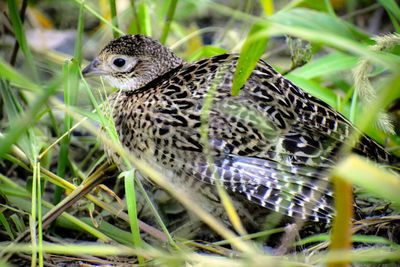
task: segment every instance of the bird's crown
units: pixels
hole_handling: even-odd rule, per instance
[[[104,78],[110,82],[112,86],[116,87],[123,90],[135,90],[141,87],[174,68],[182,64],[182,60],[178,57],[169,49],[157,41],[149,37],[142,35],[126,35],[111,41],[103,48],[99,54],[82,72],[85,77],[96,75],[104,75]]]

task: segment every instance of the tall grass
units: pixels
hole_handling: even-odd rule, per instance
[[[136,158],[119,144],[112,119],[102,112],[102,106],[107,110],[107,97],[98,97],[107,91],[107,85],[101,84],[99,90],[91,89],[81,76],[84,23],[87,16],[94,16],[101,25],[88,34],[92,45],[103,46],[98,35],[107,35],[110,39],[128,32],[145,34],[159,39],[183,57],[192,60],[229,51],[241,51],[232,91],[234,95],[238,92],[260,58],[266,59],[280,70],[288,69],[288,60],[281,64],[278,56],[268,49],[278,38],[289,35],[311,42],[314,59],[302,66],[297,66],[285,76],[311,94],[323,100],[354,121],[357,126],[382,144],[388,139],[388,146],[394,148],[400,145],[399,135],[389,135],[374,126],[377,115],[400,95],[400,61],[397,35],[393,35],[389,45],[374,50],[374,37],[348,20],[338,17],[330,1],[316,1],[323,4],[304,7],[301,1],[287,1],[287,5],[279,6],[268,0],[238,8],[209,1],[167,1],[147,0],[127,2],[126,10],[117,12],[118,1],[108,1],[109,13],[101,13],[97,6],[98,1],[75,0],[77,22],[74,55],[65,55],[65,61],[58,62],[59,69],[53,71],[50,80],[41,74],[38,61],[49,62],[52,51],[40,51],[33,49],[26,35],[27,26],[22,24],[15,0],[7,2],[13,32],[22,52],[19,59],[28,65],[28,70],[10,65],[5,52],[0,59],[0,94],[4,119],[0,123],[0,157],[2,161],[0,177],[0,228],[5,241],[0,243],[0,256],[3,264],[11,260],[15,252],[30,255],[32,265],[44,265],[44,253],[79,256],[88,261],[95,260],[101,264],[114,263],[101,256],[130,256],[128,263],[182,265],[186,263],[208,265],[240,266],[257,265],[298,265],[396,262],[400,260],[400,245],[381,237],[369,235],[353,235],[359,228],[350,224],[352,208],[352,184],[386,201],[399,204],[400,181],[399,177],[353,155],[344,158],[331,175],[335,178],[338,215],[331,233],[323,233],[302,239],[288,245],[293,252],[296,247],[298,252],[278,255],[264,251],[255,238],[264,237],[284,230],[277,228],[246,236],[233,211],[229,211],[237,233],[227,228],[198,204],[193,202],[185,190],[169,183],[162,173],[146,163]],[[103,162],[104,157],[94,158],[99,154],[97,141],[120,154],[126,165],[146,175],[221,236],[224,240],[214,244],[208,244],[179,239],[169,232],[165,218],[157,210],[134,171],[124,173],[127,210],[104,190],[91,192],[115,167]],[[375,68],[363,79],[371,79],[378,93],[374,102],[363,102],[362,98],[357,100],[352,71],[359,61],[365,61]],[[231,26],[200,29],[187,22],[203,10],[212,10],[216,15],[231,18]],[[42,233],[54,222],[50,236],[58,236],[58,226],[70,229],[83,236],[82,241],[93,240],[88,244],[60,243]],[[149,225],[137,219],[139,193],[153,212],[158,225]],[[399,32],[400,7],[394,0],[378,1],[388,14],[395,31]],[[207,31],[213,32],[222,37],[218,42],[203,46],[200,35]],[[400,219],[395,215],[362,222],[370,224]],[[76,154],[77,145],[84,146],[88,154],[79,165],[80,156]],[[351,13],[357,1],[348,1],[348,9]],[[351,248],[351,241],[363,244],[359,249]],[[107,216],[117,223],[101,222],[102,218]],[[86,134],[79,137],[72,134],[78,130]],[[55,194],[50,196],[49,189],[56,185]],[[340,88],[341,94],[336,94],[331,88]],[[204,110],[203,125],[208,120]],[[331,239],[332,250],[326,250]],[[229,199],[224,206],[230,209]],[[82,205],[88,212],[80,211]],[[226,244],[230,244],[233,249],[227,249]],[[262,6],[261,12],[253,11]],[[94,242],[93,238],[105,243]],[[208,254],[197,252],[207,250]]]

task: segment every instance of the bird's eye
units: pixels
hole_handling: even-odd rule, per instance
[[[115,60],[114,58],[113,64],[118,67],[120,68],[121,67],[125,65],[126,61],[122,58],[116,58]]]

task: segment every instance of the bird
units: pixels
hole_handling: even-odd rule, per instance
[[[398,160],[369,136],[362,133],[358,143],[351,142],[350,135],[355,131],[359,131],[350,121],[326,103],[296,86],[261,59],[237,95],[231,93],[233,79],[239,55],[234,53],[227,53],[187,63],[171,50],[151,37],[137,34],[122,36],[111,41],[100,51],[98,55],[82,72],[84,77],[100,75],[118,90],[109,96],[113,119],[120,143],[137,157],[168,172],[171,182],[193,192],[193,198],[209,211],[225,221],[230,221],[223,210],[216,186],[217,178],[231,197],[239,216],[252,222],[256,216],[251,207],[265,211],[272,211],[300,220],[330,223],[335,214],[332,185],[328,173],[339,162],[341,146],[351,146],[353,152],[380,163],[390,165]],[[202,125],[206,127],[207,145],[202,138]],[[205,110],[206,97],[211,97],[210,106]]]

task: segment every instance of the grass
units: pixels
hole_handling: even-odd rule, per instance
[[[161,171],[136,158],[119,144],[112,119],[103,114],[100,105],[106,105],[107,99],[103,96],[108,87],[100,84],[98,92],[81,79],[83,42],[85,19],[93,18],[100,24],[88,34],[100,50],[101,35],[107,35],[107,40],[125,33],[141,33],[159,38],[183,57],[193,60],[229,51],[241,52],[232,90],[236,94],[259,59],[263,58],[282,72],[288,70],[287,78],[340,111],[374,139],[383,144],[386,140],[395,153],[400,144],[399,135],[387,133],[373,126],[378,114],[400,96],[399,37],[395,35],[378,38],[353,24],[351,14],[359,3],[355,0],[347,2],[348,7],[342,7],[341,12],[348,15],[346,21],[337,14],[330,1],[310,1],[306,5],[300,1],[287,1],[284,6],[265,0],[258,4],[251,3],[228,6],[208,1],[127,1],[126,10],[117,10],[118,1],[108,1],[108,13],[100,10],[95,0],[87,1],[75,0],[76,34],[73,57],[64,54],[65,60],[58,62],[59,69],[52,71],[50,76],[43,73],[38,62],[51,62],[52,51],[39,51],[29,41],[26,34],[28,26],[22,24],[15,1],[7,1],[13,32],[22,53],[19,58],[28,68],[9,65],[6,50],[0,52],[0,93],[3,118],[0,123],[0,230],[4,241],[0,243],[1,264],[17,263],[15,253],[23,253],[31,258],[31,265],[44,266],[46,254],[79,256],[84,260],[95,260],[97,264],[117,264],[105,256],[125,256],[130,263],[176,265],[191,264],[241,266],[270,264],[295,265],[306,266],[316,264],[382,263],[399,261],[400,245],[385,238],[371,234],[354,234],[367,227],[386,225],[400,218],[396,213],[375,218],[367,218],[355,224],[350,224],[352,204],[348,201],[337,201],[338,216],[333,225],[333,232],[318,233],[287,244],[283,254],[266,252],[256,238],[265,239],[274,233],[286,231],[286,236],[290,236],[290,230],[273,227],[257,234],[246,235],[228,200],[223,200],[237,232],[228,229],[199,205],[190,200],[187,192],[169,183]],[[349,189],[336,191],[337,200],[351,199],[351,184],[381,199],[376,205],[390,201],[395,209],[399,204],[400,183],[398,176],[351,154],[344,158],[333,172],[337,187]],[[210,244],[182,239],[169,232],[171,226],[162,210],[145,189],[136,175],[137,171],[146,175],[221,236],[223,240],[218,243]],[[116,168],[104,163],[99,142],[117,152],[129,168],[136,171],[124,172],[126,213],[123,206],[105,190],[91,190]],[[290,69],[290,59],[274,52],[277,40],[286,35],[303,39],[311,43],[313,58],[307,64]],[[213,10],[216,17],[229,18],[225,27],[211,25],[206,29],[199,29],[191,22],[204,9]],[[400,9],[396,1],[378,1],[388,14],[389,22],[395,30],[399,29]],[[149,225],[138,219],[136,214],[143,209],[143,204],[150,207],[156,225]],[[71,229],[71,236],[87,243],[56,241],[53,237],[64,235],[59,227]],[[203,45],[201,35],[206,31],[219,33],[219,42]],[[368,84],[378,91],[373,101],[366,101],[359,94]],[[206,132],[207,112],[206,108],[202,114],[202,129]],[[354,78],[350,72],[358,65]],[[95,124],[102,125],[103,131],[99,131]],[[225,191],[220,186],[221,197]],[[360,136],[356,132],[354,142]],[[53,223],[49,231],[44,229]],[[213,100],[211,91],[208,100]]]

